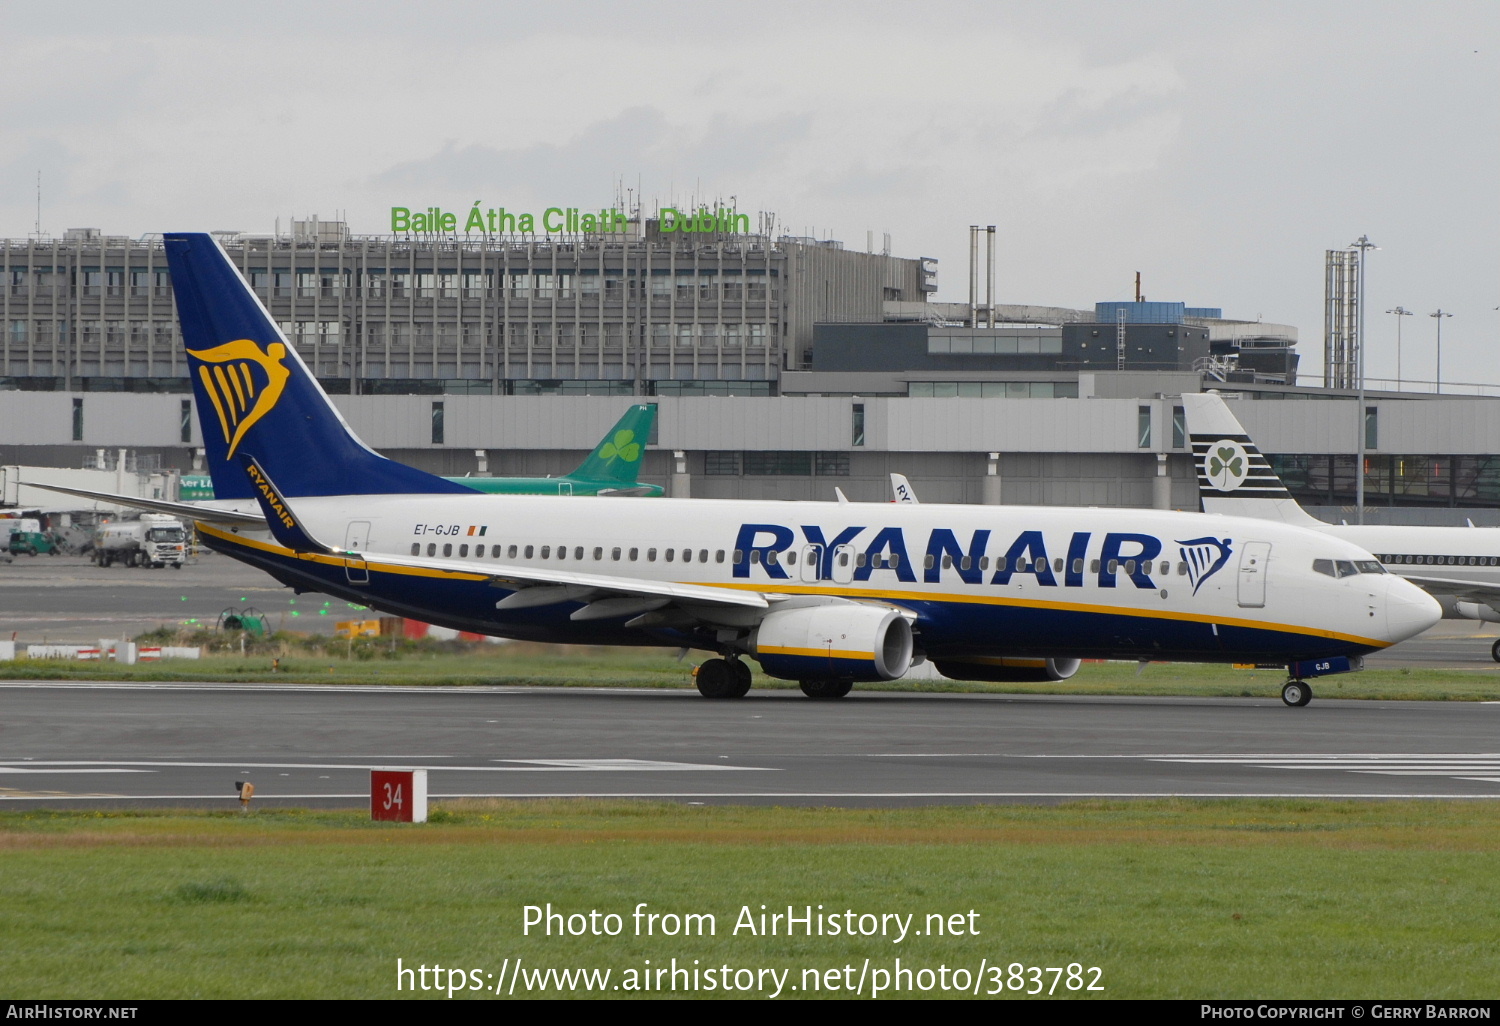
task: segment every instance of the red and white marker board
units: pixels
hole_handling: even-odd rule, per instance
[[[371,820],[422,823],[427,822],[427,769],[371,769]]]

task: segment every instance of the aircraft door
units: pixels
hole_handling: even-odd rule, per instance
[[[806,583],[815,583],[823,579],[821,575],[824,546],[815,544],[804,545],[801,556],[801,580]]]
[[[1260,608],[1265,606],[1266,582],[1266,573],[1271,544],[1263,542],[1246,542],[1242,548],[1238,574],[1238,605],[1247,608]]]
[[[367,550],[371,523],[364,521],[354,521],[349,523],[346,533],[345,546],[347,550],[361,552]],[[362,585],[369,584],[368,566],[366,562],[362,561],[347,560],[346,565],[346,577],[349,583]]]
[[[573,486],[571,482],[559,482],[558,489],[558,495],[571,496],[573,493]]]
[[[856,560],[854,547],[849,545],[841,545],[835,548],[832,560],[832,580],[836,583],[847,584],[852,583]]]

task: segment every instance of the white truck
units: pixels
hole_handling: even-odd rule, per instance
[[[181,521],[162,514],[142,514],[138,520],[110,522],[100,526],[94,545],[94,561],[102,568],[118,562],[128,566],[160,568],[168,566],[180,569],[185,562],[188,538],[187,529]]]

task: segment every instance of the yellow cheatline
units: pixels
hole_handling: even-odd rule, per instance
[[[757,649],[762,654],[769,653],[773,654],[835,659],[869,662],[873,659],[873,654],[869,652],[855,651],[841,651],[829,649],[784,647],[780,646],[762,646]]]

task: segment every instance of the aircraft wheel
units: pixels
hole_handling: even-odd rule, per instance
[[[1282,699],[1285,704],[1291,707],[1304,707],[1312,700],[1312,688],[1302,680],[1291,680],[1284,685],[1282,691]]]
[[[1500,639],[1497,639],[1493,645],[1491,650],[1493,659],[1497,662],[1500,662]]]
[[[799,682],[800,688],[807,697],[815,699],[836,699],[844,697],[852,690],[853,681],[839,680],[806,680]]]
[[[728,661],[721,658],[715,658],[706,661],[696,668],[694,676],[696,685],[702,696],[711,699],[721,699],[737,697],[737,679]]]
[[[731,697],[742,698],[750,691],[752,684],[752,677],[750,668],[742,659],[726,660],[731,670],[734,683],[734,690]]]

